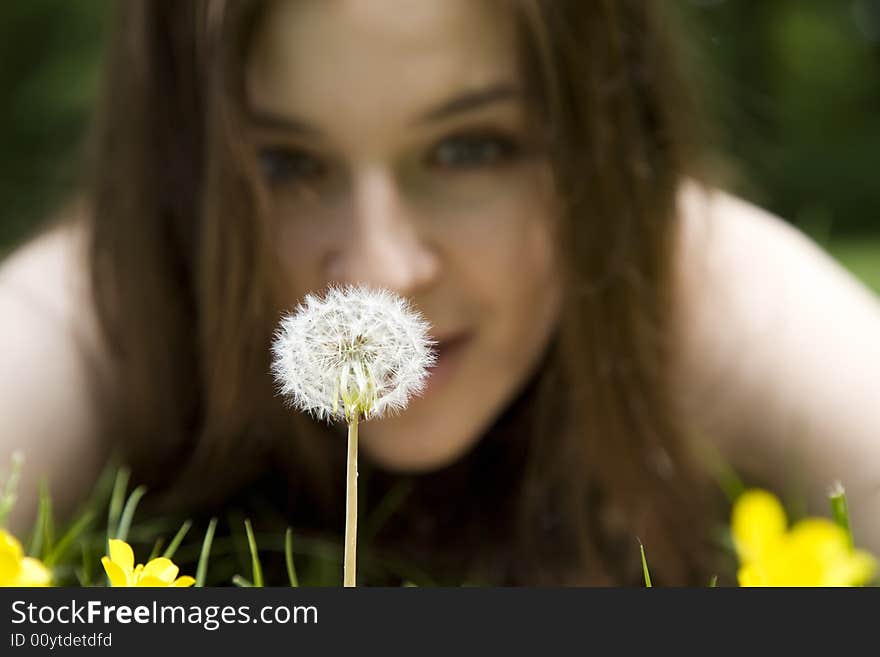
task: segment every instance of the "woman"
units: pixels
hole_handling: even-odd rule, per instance
[[[364,282],[410,297],[433,325],[440,356],[428,391],[400,417],[365,423],[360,438],[372,504],[402,478],[413,481],[411,493],[375,536],[376,545],[402,550],[441,582],[635,584],[639,575],[636,536],[648,545],[655,580],[676,584],[703,584],[716,567],[709,536],[719,512],[703,453],[711,446],[732,464],[782,487],[791,473],[805,473],[818,497],[835,477],[847,484],[860,542],[880,549],[875,439],[880,417],[868,393],[880,385],[880,352],[870,338],[880,326],[877,301],[807,240],[777,219],[696,181],[707,179],[671,32],[656,3],[546,1],[206,2],[124,4],[115,36],[105,97],[95,137],[93,179],[78,217],[14,253],[2,270],[4,351],[3,447],[27,450],[26,484],[45,472],[63,500],[77,501],[109,454],[118,452],[169,504],[189,510],[213,508],[259,479],[280,482],[273,503],[297,526],[341,532],[344,440],[283,408],[268,373],[270,335],[283,309],[332,282]]]

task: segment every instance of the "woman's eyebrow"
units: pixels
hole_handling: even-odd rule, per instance
[[[454,97],[429,110],[420,117],[417,123],[431,123],[448,118],[455,115],[479,109],[492,104],[514,100],[521,98],[521,91],[517,85],[506,82],[493,83],[481,89],[471,90]]]
[[[500,82],[478,89],[468,91],[443,102],[421,115],[417,120],[417,124],[433,123],[456,115],[483,108],[489,105],[516,100],[522,95],[518,86],[510,83]],[[297,118],[251,107],[248,111],[248,118],[253,127],[274,131],[282,131],[305,137],[321,138],[323,133],[319,128]]]
[[[301,136],[319,138],[322,134],[320,130],[304,121],[288,116],[283,116],[270,111],[262,110],[255,108],[248,109],[248,119],[253,127],[273,131],[280,131],[292,133]]]

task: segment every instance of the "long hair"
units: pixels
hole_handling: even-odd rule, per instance
[[[637,536],[648,546],[654,578],[674,584],[697,584],[709,568],[707,538],[711,515],[703,481],[676,416],[668,383],[677,189],[684,176],[699,175],[701,158],[695,120],[664,4],[640,1],[507,0],[519,24],[519,54],[534,121],[545,137],[562,209],[560,238],[565,254],[565,301],[559,328],[539,370],[472,453],[444,471],[415,478],[415,490],[376,540],[390,546],[423,545],[427,567],[458,569],[473,581],[512,584],[634,584],[640,572]],[[98,317],[115,364],[113,380],[104,382],[108,413],[107,434],[140,479],[193,506],[219,502],[269,469],[283,473],[286,502],[318,524],[341,528],[342,452],[309,421],[292,415],[273,395],[268,348],[278,309],[280,278],[272,257],[266,190],[257,173],[255,154],[244,135],[243,59],[264,3],[227,0],[158,1],[122,3],[110,50],[104,98],[95,126],[90,204],[91,272]],[[454,517],[438,509],[450,508],[449,495],[462,497]],[[376,473],[377,490],[389,485],[390,474]]]

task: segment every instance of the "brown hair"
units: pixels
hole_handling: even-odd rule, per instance
[[[535,120],[544,128],[563,208],[563,243],[567,254],[566,299],[561,325],[539,371],[471,454],[443,471],[414,478],[410,496],[375,539],[380,545],[404,547],[439,574],[448,571],[477,582],[512,584],[636,584],[641,573],[636,536],[647,544],[654,576],[661,582],[699,585],[707,574],[709,511],[700,474],[682,437],[668,385],[676,197],[683,176],[696,174],[699,150],[672,32],[660,3],[628,1],[508,0],[520,20],[523,74],[534,99]],[[243,136],[243,56],[263,3],[212,0],[124,2],[108,59],[107,89],[96,126],[91,207],[91,263],[96,307],[119,378],[105,386],[113,414],[106,429],[140,479],[169,490],[192,507],[223,499],[270,468],[281,472],[293,517],[341,532],[342,444],[314,436],[321,429],[286,410],[272,392],[267,348],[277,316],[279,280],[270,253],[265,191],[256,174],[255,154]],[[388,490],[395,477],[366,467],[377,491]],[[458,493],[466,504],[448,503]]]

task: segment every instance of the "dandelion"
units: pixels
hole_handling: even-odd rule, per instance
[[[194,578],[187,576],[178,577],[179,568],[168,558],[161,557],[150,560],[146,565],[134,563],[134,554],[132,548],[124,541],[112,538],[109,542],[109,556],[104,556],[101,561],[113,587],[191,587],[195,582]]]
[[[798,522],[789,531],[783,506],[775,496],[765,490],[753,489],[742,494],[734,505],[731,526],[735,547],[741,564],[737,577],[741,586],[862,586],[872,579],[876,570],[876,561],[869,553],[852,548],[848,532],[838,524],[824,518],[807,518]]]
[[[345,420],[348,424],[348,452],[344,586],[355,586],[355,566],[357,491],[357,428],[359,419],[367,420],[403,410],[413,396],[422,392],[431,366],[436,359],[428,333],[429,325],[404,299],[387,290],[348,286],[343,288],[332,287],[321,297],[309,294],[293,313],[284,317],[273,341],[272,371],[279,385],[279,392],[288,398],[295,408],[326,421]]]
[[[404,409],[412,396],[421,392],[435,358],[428,335],[429,324],[403,299],[389,291],[350,286],[345,288],[330,288],[323,298],[309,294],[293,313],[284,317],[274,339],[272,370],[279,384],[279,392],[288,397],[295,407],[320,419],[350,421],[356,417],[368,419]]]
[[[51,572],[40,560],[25,556],[20,542],[12,534],[0,528],[0,587],[45,587],[51,584]]]

